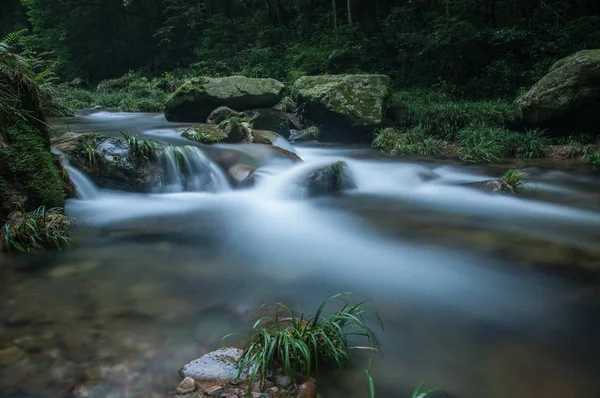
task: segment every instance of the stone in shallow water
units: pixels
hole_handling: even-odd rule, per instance
[[[194,379],[190,377],[185,377],[180,383],[176,389],[177,394],[186,394],[194,391],[196,387]]]
[[[0,365],[6,366],[14,364],[20,360],[25,357],[25,351],[17,347],[13,346],[2,350],[0,350]]]
[[[225,380],[237,378],[239,368],[237,362],[243,352],[235,348],[223,348],[204,355],[201,357],[183,366],[180,372],[184,377],[190,377],[196,380]],[[244,371],[242,378],[246,376]]]

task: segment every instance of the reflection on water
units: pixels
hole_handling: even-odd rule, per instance
[[[380,333],[384,355],[373,357],[372,368],[379,397],[407,397],[421,379],[459,398],[593,397],[600,393],[600,367],[598,270],[600,266],[600,208],[597,177],[531,168],[534,192],[526,199],[486,194],[460,185],[502,175],[500,169],[381,158],[366,149],[297,147],[297,152],[306,162],[292,166],[268,162],[259,169],[258,185],[252,189],[154,194],[135,194],[99,190],[85,200],[70,200],[68,212],[86,221],[91,229],[63,253],[13,257],[5,261],[0,309],[4,323],[0,328],[0,397],[69,397],[83,384],[91,397],[165,397],[177,383],[179,366],[213,348],[226,333],[246,330],[259,304],[280,299],[300,311],[312,312],[322,299],[340,291],[356,291],[372,298],[386,327]],[[319,165],[345,159],[358,188],[338,197],[305,199],[297,178]],[[367,397],[363,359],[341,379],[337,374],[320,381],[326,397]],[[119,123],[143,125],[145,131],[158,129],[156,116],[112,116],[93,119],[98,130]],[[161,125],[166,135],[177,133]]]

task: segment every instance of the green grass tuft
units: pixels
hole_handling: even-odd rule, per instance
[[[504,156],[507,137],[510,133],[505,129],[478,124],[470,126],[461,130],[458,134],[460,145],[460,149],[461,159],[465,161],[480,163],[487,163],[498,162]]]
[[[507,193],[518,193],[523,191],[526,184],[525,179],[528,175],[527,173],[516,169],[511,169],[499,180],[503,191]]]
[[[439,154],[443,143],[440,139],[428,135],[422,126],[418,126],[411,128],[402,130],[391,128],[386,128],[377,132],[372,145],[394,155],[414,155],[429,156]]]
[[[138,135],[131,135],[124,133],[120,133],[125,140],[129,146],[129,151],[128,156],[132,158],[131,160],[136,161],[142,160],[144,161],[148,161],[153,159],[158,146],[156,142],[150,139],[144,140],[139,139]]]
[[[377,339],[369,327],[364,323],[363,315],[368,309],[366,300],[354,301],[352,293],[341,293],[326,299],[319,307],[315,316],[306,319],[304,315],[296,316],[290,308],[280,303],[274,303],[277,308],[276,316],[264,316],[253,325],[254,335],[244,350],[239,360],[240,373],[250,370],[250,389],[257,378],[262,383],[266,378],[268,372],[279,367],[283,368],[284,372],[292,377],[297,373],[307,376],[318,370],[319,364],[335,364],[341,369],[351,361],[350,348],[365,349],[378,351]],[[348,339],[355,336],[366,338],[368,345],[364,347],[351,347]],[[328,315],[324,314],[326,307],[335,303],[341,304],[341,309]]]
[[[599,170],[600,170],[600,149],[592,149],[594,148],[590,146],[586,146],[584,152],[583,160],[588,161],[594,169]]]

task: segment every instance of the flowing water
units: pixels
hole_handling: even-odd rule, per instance
[[[246,331],[260,303],[284,301],[300,312],[312,313],[324,298],[347,290],[370,297],[384,324],[382,331],[373,317],[372,324],[381,340],[382,355],[359,354],[356,365],[342,376],[332,375],[318,380],[324,397],[368,397],[368,386],[363,370],[370,363],[378,397],[408,397],[422,378],[454,398],[533,398],[600,397],[600,298],[598,271],[600,267],[600,179],[596,176],[547,167],[529,167],[530,179],[528,194],[522,198],[489,194],[463,185],[500,176],[509,166],[489,167],[471,166],[449,161],[389,158],[367,148],[334,146],[290,146],[305,162],[295,164],[265,157],[262,146],[184,146],[179,125],[168,125],[160,115],[95,113],[70,120],[70,130],[112,133],[131,131],[174,145],[158,157],[169,176],[150,193],[128,193],[98,189],[84,174],[68,166],[82,198],[69,200],[67,213],[86,222],[89,227],[66,252],[4,258],[0,330],[0,397],[63,397],[85,384],[90,397],[164,397],[176,386],[178,367],[212,349],[226,333]],[[345,160],[358,188],[335,197],[308,198],[300,180],[310,171],[337,160]],[[232,190],[224,173],[214,163],[215,152],[239,150],[258,168],[255,187]]]

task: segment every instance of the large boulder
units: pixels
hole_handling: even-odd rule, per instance
[[[325,126],[321,138],[337,140],[371,140],[369,133],[374,129],[381,126],[384,121],[388,100],[391,90],[391,79],[384,75],[325,75],[321,76],[306,76],[299,79],[294,83],[293,94],[298,103],[303,105],[309,119]]]
[[[284,84],[274,79],[258,79],[239,76],[231,76],[220,78],[198,77],[187,81],[172,94],[165,104],[165,115],[167,120],[177,122],[204,122],[213,110],[221,106],[225,106],[240,111],[258,108],[267,108],[276,105],[283,97]]]
[[[157,167],[150,160],[150,153],[144,154],[139,146],[137,151],[132,149],[132,145],[124,138],[109,137],[96,134],[88,134],[66,133],[52,140],[53,147],[64,153],[74,167],[84,172],[101,188],[115,189],[136,192],[149,191],[156,183],[159,173],[153,168]]]
[[[517,102],[523,121],[528,124],[538,126],[569,124],[571,128],[584,127],[599,127],[600,123],[596,113],[600,110],[600,50],[584,50],[560,60],[553,65],[548,73],[527,92]]]

